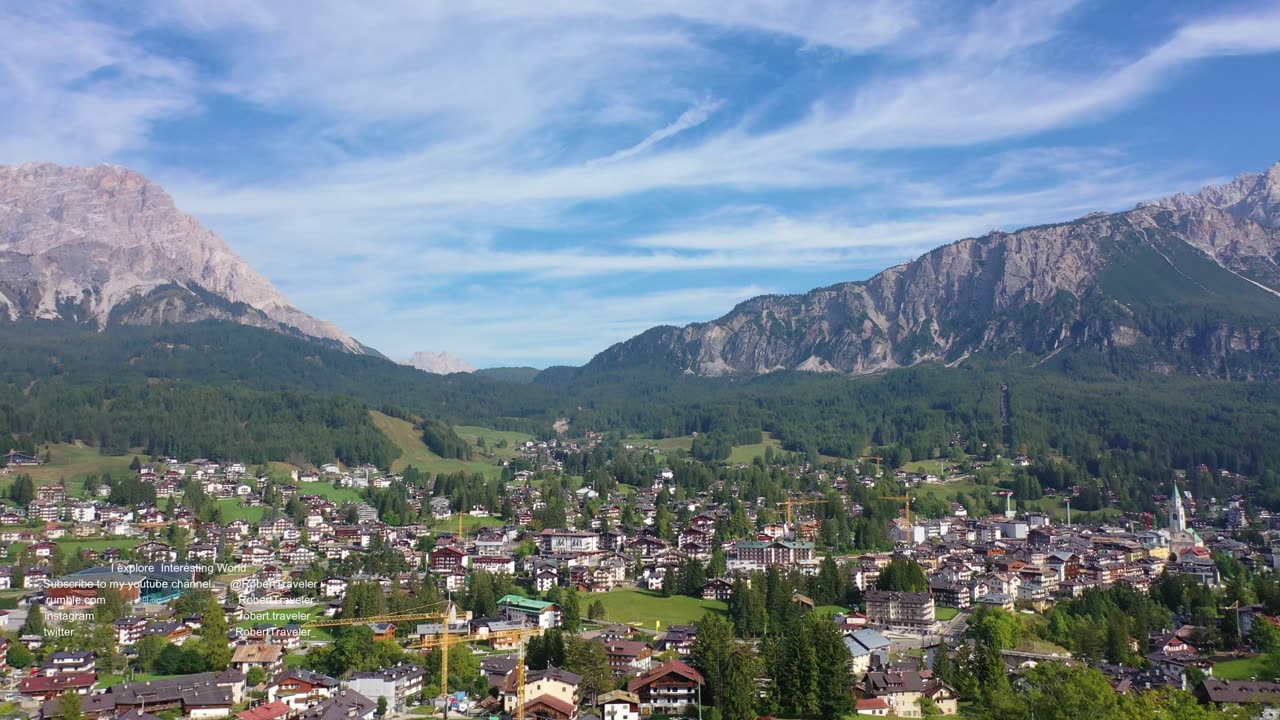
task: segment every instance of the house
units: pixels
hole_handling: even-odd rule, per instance
[[[448,545],[436,549],[430,553],[430,567],[433,572],[440,573],[448,573],[458,569],[464,568],[469,565],[467,553],[457,546]]]
[[[621,690],[614,690],[601,695],[596,699],[596,704],[600,709],[600,717],[604,720],[639,720],[641,713],[639,696],[632,692]]]
[[[339,691],[329,698],[307,710],[298,716],[298,720],[371,720],[377,708],[377,702],[356,691],[347,689]]]
[[[596,552],[600,550],[600,535],[594,532],[546,529],[539,534],[537,540],[540,551],[545,554],[575,553]]]
[[[579,690],[582,680],[581,676],[552,666],[542,670],[529,673],[526,677],[524,691],[526,716],[559,720],[576,720],[579,701]],[[511,673],[501,689],[501,694],[504,712],[510,714],[516,709],[517,691],[515,673]]]
[[[923,713],[919,703],[921,698],[928,698],[934,702],[943,715],[956,715],[959,709],[957,696],[954,690],[933,675],[933,671],[903,670],[875,671],[868,673],[864,682],[864,698],[881,698],[889,707],[890,713],[899,717],[922,717]]]
[[[1280,683],[1263,681],[1239,681],[1223,680],[1208,676],[1195,690],[1196,696],[1202,701],[1224,709],[1247,705],[1270,706],[1280,704]]]
[[[371,672],[355,672],[346,682],[347,688],[368,697],[387,697],[389,707],[402,711],[409,700],[421,694],[426,671],[418,665],[403,663],[387,669]]]
[[[48,656],[39,671],[41,675],[49,676],[96,672],[96,657],[93,652],[83,651],[76,652],[63,651],[55,652]]]
[[[280,645],[260,643],[245,644],[235,646],[230,666],[246,674],[252,667],[261,667],[269,677],[277,675],[283,668],[284,649]]]
[[[868,590],[865,595],[867,614],[870,623],[886,627],[927,628],[935,622],[935,605],[932,597],[928,592],[920,593],[874,590]]]
[[[35,466],[43,464],[42,460],[36,456],[11,449],[8,453],[3,456],[6,465],[14,467]]]
[[[728,601],[732,594],[733,588],[733,584],[725,578],[714,578],[706,582],[702,589],[702,598],[705,600],[711,600]]]
[[[319,701],[332,696],[339,686],[339,682],[333,678],[322,674],[298,668],[294,668],[286,671],[269,682],[266,688],[268,701],[281,702],[291,711],[300,711]]]
[[[652,650],[646,642],[625,640],[602,640],[610,666],[615,676],[625,676],[645,671],[651,666]]]
[[[24,696],[42,702],[69,692],[81,695],[89,695],[97,681],[97,674],[92,672],[82,673],[59,674],[51,675],[36,675],[23,678],[18,684],[18,693]]]
[[[537,591],[543,593],[547,592],[559,583],[559,572],[554,568],[545,566],[538,569],[534,574],[534,586]]]
[[[844,636],[844,642],[851,655],[851,672],[853,677],[860,678],[872,669],[887,665],[889,660],[890,641],[880,633],[870,628],[862,628]]]
[[[271,701],[237,714],[238,720],[282,720],[292,713],[293,709],[286,703],[282,701]]]
[[[681,715],[689,706],[696,706],[700,687],[706,683],[702,675],[690,666],[680,661],[670,661],[654,668],[627,683],[627,691],[636,694],[643,714]]]
[[[682,656],[687,656],[691,654],[693,645],[697,634],[697,628],[693,625],[669,625],[665,634],[655,643],[655,650],[660,653],[670,651]]]
[[[560,614],[558,606],[553,603],[529,599],[516,595],[506,595],[496,603],[507,619],[512,620],[522,620],[532,625],[546,629],[560,627]]]

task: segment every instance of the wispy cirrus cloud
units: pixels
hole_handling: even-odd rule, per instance
[[[587,2],[400,2],[355,7],[326,0],[144,2],[108,13],[92,2],[63,1],[0,9],[0,94],[17,98],[16,111],[0,115],[0,160],[117,161],[137,165],[172,189],[181,205],[217,229],[309,311],[336,321],[395,356],[430,347],[470,356],[481,363],[575,361],[648,325],[697,319],[758,289],[793,291],[868,274],[958,237],[1121,207],[1227,173],[1210,160],[1159,156],[1141,122],[1124,122],[1196,69],[1243,56],[1270,58],[1280,50],[1280,8],[1272,4],[1194,5],[1134,12],[1071,1],[965,3],[811,0]],[[1178,150],[1200,129],[1159,118]]]

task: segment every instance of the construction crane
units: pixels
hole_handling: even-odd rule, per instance
[[[492,631],[486,634],[474,634],[452,635],[448,634],[448,623],[444,622],[441,635],[426,639],[411,648],[422,650],[439,649],[441,653],[441,690],[444,697],[444,719],[448,720],[448,665],[449,649],[452,645],[504,641],[515,641],[518,645],[516,673],[516,708],[512,720],[524,720],[525,692],[525,640],[543,634],[542,627],[522,627],[517,629]]]
[[[911,496],[909,494],[902,496],[880,496],[881,500],[905,501],[905,511],[907,535],[909,540],[913,537],[911,519]]]
[[[1014,494],[1012,491],[995,491],[990,494],[994,496],[1004,496],[1006,500],[1006,517],[1013,518],[1015,515],[1012,504],[1012,498]]]
[[[881,456],[859,456],[856,460],[863,461],[871,460],[875,462],[876,472],[878,478],[881,474],[881,462],[884,458]]]
[[[778,505],[786,507],[786,520],[789,525],[793,524],[793,518],[792,507],[796,506],[827,504],[827,499],[817,500],[789,500],[778,502]]]

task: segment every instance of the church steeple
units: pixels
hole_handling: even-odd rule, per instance
[[[1169,513],[1169,524],[1168,528],[1170,532],[1186,531],[1186,520],[1180,492],[1174,481],[1172,500]]]

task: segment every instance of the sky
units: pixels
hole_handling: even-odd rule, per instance
[[[0,2],[0,162],[120,163],[145,173],[305,309],[396,359],[418,350],[447,351],[480,366],[576,364],[652,326],[713,320],[755,294],[798,292],[865,277],[955,239],[1108,211],[1264,169],[1280,160],[1280,2],[852,0],[557,0],[521,1],[135,0],[129,2]]]

